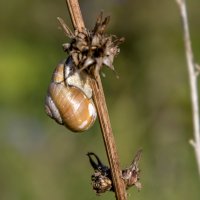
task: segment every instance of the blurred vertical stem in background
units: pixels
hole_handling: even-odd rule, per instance
[[[124,181],[123,181],[120,168],[119,159],[116,148],[114,137],[113,135],[110,121],[106,104],[105,98],[101,81],[99,73],[95,73],[95,79],[92,80],[93,97],[94,99],[98,114],[104,142],[111,171],[112,175],[112,180],[114,185],[115,191],[115,195],[117,200],[126,200],[127,198]],[[66,0],[74,28],[75,29],[76,29],[80,32],[82,32],[85,27],[78,1],[79,0]]]
[[[181,17],[183,25],[183,30],[184,40],[186,55],[187,65],[188,69],[190,86],[191,94],[192,109],[193,115],[194,138],[195,139],[190,140],[195,152],[197,162],[199,174],[200,176],[200,124],[199,115],[198,86],[198,77],[200,69],[199,65],[196,64],[194,60],[192,48],[191,43],[187,13],[186,4],[185,0],[176,0],[177,3],[180,10]]]

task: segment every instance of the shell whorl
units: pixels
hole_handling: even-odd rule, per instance
[[[65,67],[64,63],[60,63],[57,67],[54,72],[48,91],[46,99],[45,107],[47,114],[57,122],[64,125],[71,130],[75,132],[80,132],[84,131],[88,129],[92,126],[96,119],[96,110],[92,99],[88,98],[86,94],[79,88],[75,86],[71,86],[66,84],[66,79],[64,73]]]

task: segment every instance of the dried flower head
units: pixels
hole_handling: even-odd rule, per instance
[[[90,163],[94,170],[95,171],[94,174],[92,174],[91,178],[92,182],[92,186],[98,195],[107,191],[114,191],[114,188],[112,180],[111,172],[110,168],[106,166],[101,162],[99,158],[95,153],[90,152],[86,155],[88,155]],[[138,164],[140,159],[142,150],[138,150],[130,166],[125,169],[122,170],[122,178],[124,181],[126,188],[127,189],[128,189],[132,186],[135,186],[139,191],[141,188],[141,184],[139,181],[139,175],[140,169],[138,168]],[[96,159],[96,163],[94,159],[94,157]]]
[[[94,190],[95,190],[97,195],[98,195],[107,191],[110,191],[111,190],[113,186],[112,187],[112,183],[111,179],[106,176],[101,174],[101,172],[96,171],[91,177],[92,182],[92,186]]]
[[[95,190],[98,195],[107,191],[113,190],[113,185],[112,181],[110,168],[104,165],[96,154],[92,152],[87,153],[87,155],[89,158],[90,163],[94,170],[94,174],[92,174],[91,178],[92,182],[92,186],[94,190]],[[95,161],[93,158],[94,158],[96,159],[96,163]]]
[[[131,186],[135,185],[138,190],[141,190],[142,186],[140,182],[139,181],[140,178],[139,177],[140,170],[138,166],[139,161],[140,161],[142,150],[138,150],[130,166],[125,169],[122,170],[122,177],[124,180],[126,187],[126,189],[130,188]]]
[[[109,22],[110,17],[103,18],[103,13],[101,12],[97,19],[94,29],[91,31],[84,29],[81,32],[77,30],[73,33],[67,26],[64,21],[60,18],[58,18],[59,22],[65,33],[71,39],[70,43],[63,44],[64,51],[66,51],[72,58],[75,65],[78,70],[85,70],[89,73],[94,75],[99,72],[99,71],[104,65],[108,67],[114,71],[113,61],[115,56],[119,53],[119,49],[118,45],[124,41],[124,38],[118,38],[114,35],[109,35],[105,34],[105,30]]]

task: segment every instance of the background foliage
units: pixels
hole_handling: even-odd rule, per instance
[[[199,199],[200,193],[199,187],[200,183],[193,151],[188,142],[193,136],[190,101],[187,71],[183,45],[181,24],[177,6],[173,0],[151,0],[147,1],[135,0],[125,0],[96,1],[82,0],[80,4],[87,27],[92,28],[100,10],[104,10],[106,14],[111,15],[111,21],[108,32],[125,37],[126,41],[121,47],[121,52],[114,64],[120,77],[118,81],[112,72],[105,70],[106,77],[103,81],[111,119],[122,166],[125,167],[129,164],[138,148],[143,147],[143,152],[141,163],[141,180],[143,187],[142,192],[137,192],[135,188],[129,189],[129,199],[148,200],[160,199],[165,200]],[[107,163],[98,123],[88,132],[81,134],[74,134],[49,119],[44,112],[44,99],[53,69],[67,55],[62,51],[61,44],[68,40],[58,28],[57,16],[65,18],[67,23],[71,26],[65,1],[42,0],[29,1],[21,0],[15,1],[0,0],[0,74],[1,78],[0,83],[0,154],[0,200],[32,200],[97,199],[114,199],[113,193],[107,193],[98,198],[90,187],[90,175],[92,171],[86,156],[87,151],[94,151]],[[199,1],[191,0],[188,4],[189,18],[195,57],[200,60],[200,51]]]

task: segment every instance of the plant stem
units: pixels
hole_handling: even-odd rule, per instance
[[[79,30],[81,32],[84,27],[85,27],[83,19],[80,8],[78,1],[79,0],[66,0],[67,5],[70,13],[70,15],[74,28],[75,29]]]
[[[185,0],[176,0],[177,3],[179,7],[182,21],[183,25],[184,42],[185,46],[187,65],[188,69],[190,86],[191,96],[192,108],[193,118],[194,136],[194,140],[191,140],[190,142],[194,148],[195,153],[198,167],[199,174],[200,176],[200,122],[199,118],[198,91],[198,80],[196,64],[194,61],[194,58],[191,43],[190,35],[189,30],[189,26],[187,14],[186,5]]]
[[[108,113],[102,86],[101,80],[99,75],[97,75],[95,82],[94,80],[92,86],[94,99],[96,107],[97,107],[100,125],[101,126],[102,134],[109,162],[112,175],[112,179],[115,189],[116,199],[119,200],[125,200],[126,198],[126,192],[124,183],[121,177],[122,177],[120,168],[119,159],[116,148],[114,137],[112,131],[111,125]]]
[[[124,181],[123,181],[121,173],[118,154],[117,153],[116,146],[112,130],[108,112],[105,99],[104,93],[101,80],[99,73],[98,73],[96,74],[95,75],[95,79],[91,80],[93,92],[93,96],[94,100],[96,106],[100,124],[103,138],[107,155],[112,175],[112,180],[114,185],[115,191],[115,195],[117,200],[126,200],[127,198]],[[74,28],[81,32],[85,27],[78,1],[79,0],[66,0]]]

